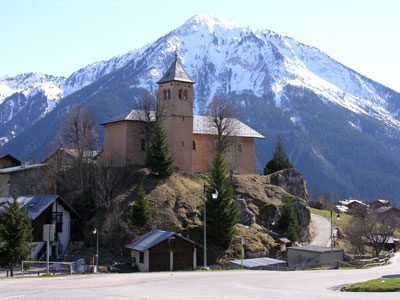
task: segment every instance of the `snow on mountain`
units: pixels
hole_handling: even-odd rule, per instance
[[[216,93],[251,93],[258,97],[272,92],[275,96],[275,105],[279,107],[291,101],[284,88],[289,85],[308,89],[321,96],[323,101],[337,104],[356,114],[367,115],[382,121],[388,126],[400,129],[398,117],[400,108],[395,109],[388,104],[386,95],[381,92],[382,86],[337,62],[316,48],[302,44],[291,38],[283,36],[271,31],[236,25],[219,17],[204,15],[198,15],[191,18],[181,26],[152,43],[124,55],[116,56],[107,61],[95,62],[75,72],[67,78],[33,73],[19,75],[15,77],[0,79],[0,102],[16,92],[23,93],[28,99],[39,92],[44,94],[48,102],[41,115],[43,117],[54,108],[61,99],[77,91],[110,73],[128,65],[132,69],[140,69],[140,74],[135,79],[135,85],[154,90],[157,82],[173,59],[173,52],[177,51],[180,59],[188,73],[196,83],[195,113],[199,113]]]

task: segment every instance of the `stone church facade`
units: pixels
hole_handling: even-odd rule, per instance
[[[174,164],[179,170],[195,172],[207,172],[216,152],[216,142],[217,132],[211,117],[193,115],[193,82],[182,67],[176,55],[176,59],[158,83],[158,95],[159,111],[163,124],[164,129],[167,133],[170,150],[170,154],[174,157]],[[144,165],[146,154],[146,127],[149,121],[155,122],[155,112],[150,112],[150,119],[144,111],[133,110],[128,113],[104,123],[105,129],[104,152],[113,154],[121,159],[121,163],[125,165],[129,164]],[[236,119],[231,119],[233,130],[230,138],[232,142],[224,155],[231,170],[237,174],[249,174],[256,173],[254,145],[254,138],[264,138],[262,135]]]

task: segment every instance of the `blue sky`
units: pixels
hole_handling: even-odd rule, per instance
[[[79,0],[0,0],[0,76],[7,74],[11,76],[26,72],[40,72],[49,74],[66,76],[92,62],[109,59],[113,56],[125,53],[153,41],[184,23],[189,18],[200,13],[219,16],[237,24],[272,30],[280,34],[289,36],[303,43],[317,47],[336,60],[365,75],[400,92],[400,40],[399,36],[400,22],[400,1],[394,0],[260,0],[237,1],[233,0],[170,1],[142,0]]]

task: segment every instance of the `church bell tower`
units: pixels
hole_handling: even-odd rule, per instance
[[[170,149],[170,153],[174,158],[174,166],[183,171],[192,171],[192,158],[193,136],[193,87],[194,81],[192,81],[183,68],[178,59],[177,53],[175,53],[175,60],[161,79],[157,82],[159,90],[158,94],[160,115],[162,119],[164,129],[167,133]]]

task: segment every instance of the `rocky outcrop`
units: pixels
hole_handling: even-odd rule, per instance
[[[243,199],[240,198],[236,200],[238,208],[239,222],[244,225],[251,225],[255,223],[255,217],[249,210],[246,201]]]
[[[286,191],[290,194],[294,196],[300,197],[306,201],[308,201],[308,194],[305,182],[303,178],[302,174],[293,168],[294,169],[285,169],[274,173],[269,176],[270,184],[282,187]]]
[[[240,219],[242,224],[247,225],[254,224],[250,221],[254,216],[256,224],[264,227],[267,231],[271,229],[275,230],[281,216],[280,209],[285,198],[289,198],[293,199],[301,228],[299,234],[300,242],[306,242],[310,241],[310,236],[309,227],[311,218],[310,211],[307,201],[308,197],[304,181],[302,176],[296,169],[289,169],[277,172],[269,176],[257,175],[241,175],[233,176],[232,181],[238,201]]]

